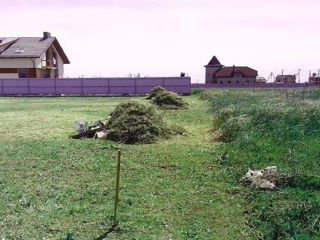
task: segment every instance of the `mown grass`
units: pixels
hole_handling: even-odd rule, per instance
[[[320,193],[320,173],[319,169],[320,157],[319,146],[320,140],[320,99],[314,94],[303,94],[303,98],[299,95],[288,97],[281,91],[270,90],[266,91],[242,90],[221,90],[203,92],[202,98],[210,100],[211,108],[214,117],[212,127],[213,138],[222,143],[215,149],[220,156],[216,159],[229,177],[227,181],[233,186],[237,186],[239,178],[245,173],[247,168],[260,169],[269,166],[277,166],[281,172],[293,175],[293,180],[282,186],[276,191],[271,192],[241,189],[246,196],[248,224],[256,231],[259,239],[320,239]]]
[[[212,141],[211,133],[212,115],[209,110],[209,103],[199,100],[197,95],[183,98],[189,103],[189,109],[178,111],[162,111],[165,121],[172,124],[179,124],[187,130],[187,136],[177,136],[147,145],[123,145],[108,141],[91,140],[83,141],[69,139],[68,136],[75,132],[74,121],[83,118],[92,121],[108,116],[118,103],[125,101],[129,98],[0,98],[0,239],[95,239],[107,232],[112,224],[115,171],[115,158],[117,149],[121,149],[123,153],[120,190],[119,229],[108,234],[107,239],[256,239],[257,233],[249,224],[249,220],[245,216],[247,201],[242,189],[229,178],[233,179],[229,172],[216,161],[217,154],[217,143]],[[148,104],[142,97],[134,100]]]

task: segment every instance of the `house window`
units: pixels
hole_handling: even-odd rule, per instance
[[[234,74],[234,77],[241,78],[242,76],[242,74],[237,72],[237,73]]]
[[[249,80],[246,80],[247,83],[249,83]]]
[[[50,78],[50,70],[44,69],[46,70],[42,70],[42,77],[45,78]]]
[[[18,68],[18,72],[19,78],[29,78],[29,69],[23,68],[19,69]]]
[[[220,81],[220,84],[223,84],[223,81]]]
[[[228,81],[228,84],[231,84],[231,81]]]
[[[236,81],[236,83],[239,83],[239,81]]]

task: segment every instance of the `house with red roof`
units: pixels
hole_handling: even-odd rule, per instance
[[[226,67],[222,65],[219,61],[216,56],[213,56],[213,57],[207,65],[205,65],[206,70],[205,83],[208,84],[252,84],[256,83],[256,79],[258,75],[257,71],[249,67],[245,66],[228,66]]]

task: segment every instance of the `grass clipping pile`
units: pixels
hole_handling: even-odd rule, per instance
[[[101,127],[97,128],[100,132],[102,127],[105,134],[105,139],[106,139],[120,143],[129,144],[147,144],[155,142],[160,138],[167,138],[173,135],[182,135],[186,132],[182,127],[176,126],[169,126],[163,121],[162,117],[152,105],[149,106],[133,101],[119,104],[107,119],[107,122]],[[90,138],[94,135],[92,132],[92,128],[89,128],[90,135],[86,137],[86,134],[82,134],[82,137]]]
[[[164,88],[160,87],[156,87],[154,88],[153,88],[150,94],[147,98],[147,99],[151,100],[152,103],[158,107],[162,109],[171,110],[186,109],[188,108],[188,104],[183,100],[183,98],[174,93],[166,91]]]

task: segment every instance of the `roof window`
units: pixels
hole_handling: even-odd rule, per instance
[[[22,49],[17,49],[15,52],[15,54],[21,54],[25,51]]]

